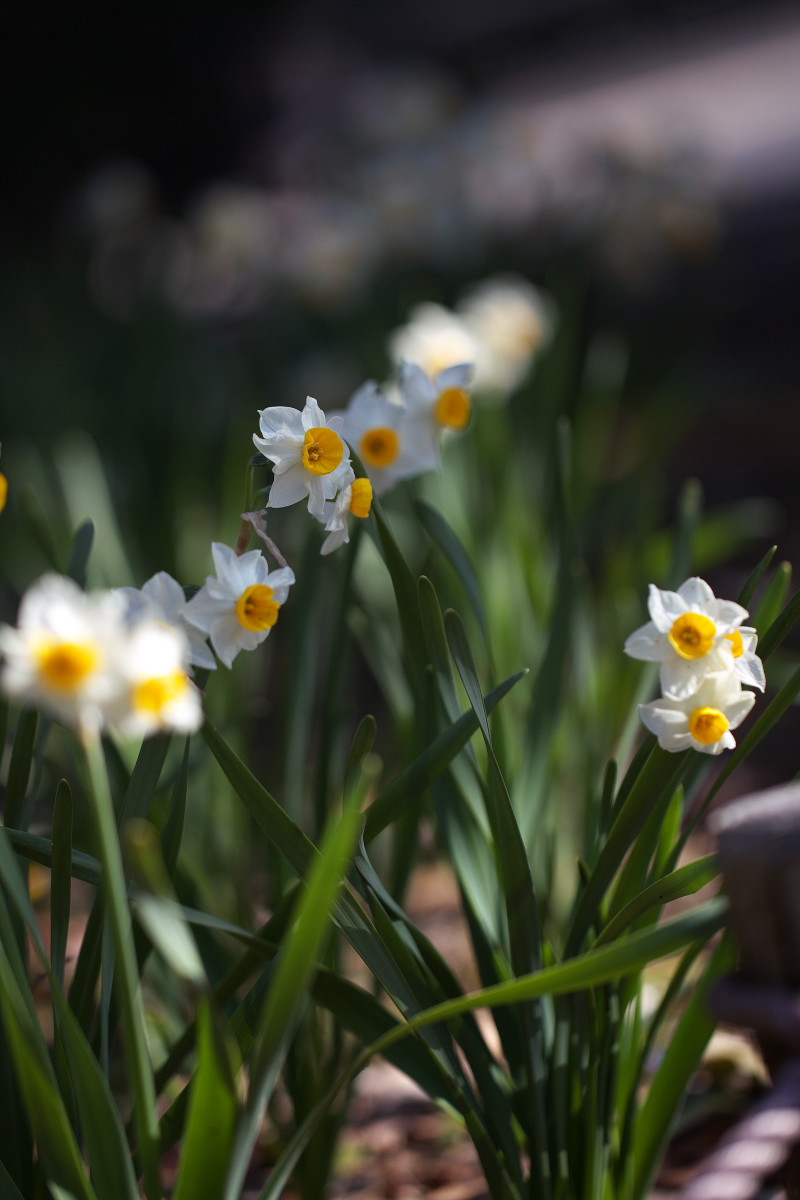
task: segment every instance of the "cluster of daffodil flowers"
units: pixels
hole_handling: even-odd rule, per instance
[[[65,723],[93,735],[110,726],[125,736],[146,736],[161,730],[192,733],[202,724],[201,694],[190,678],[191,668],[215,669],[216,657],[229,669],[240,650],[253,650],[269,636],[296,577],[266,533],[262,512],[243,515],[280,563],[271,571],[262,551],[213,543],[211,549],[215,572],[188,601],[181,585],[164,571],[153,576],[140,590],[127,587],[85,594],[70,578],[46,574],[22,598],[17,628],[0,627],[0,652],[4,656],[0,687],[8,697],[38,706]],[[326,527],[323,555],[348,541],[347,516],[368,517],[374,493],[439,464],[439,443],[443,429],[464,429],[470,418],[470,364],[452,366],[432,378],[410,362],[400,369],[401,401],[393,401],[372,382],[359,389],[344,412],[327,418],[315,400],[309,397],[302,411],[282,406],[260,411],[260,435],[254,435],[254,444],[274,466],[267,508],[285,507],[308,497],[308,511]],[[357,479],[351,465],[348,440],[363,459],[368,475]]]
[[[373,495],[381,495],[399,482],[440,466],[440,439],[447,430],[464,430],[471,417],[470,384],[474,367],[469,363],[454,364],[430,376],[415,363],[405,362],[400,365],[397,400],[390,397],[376,382],[368,381],[355,392],[344,411],[326,416],[315,399],[309,396],[302,411],[280,405],[260,411],[260,434],[253,437],[255,446],[272,465],[273,475],[267,507],[281,508],[308,498],[308,512],[323,524],[328,535],[320,552],[326,555],[349,540],[347,516],[366,518],[370,513]],[[347,446],[351,446],[363,464],[366,476],[356,477]]]
[[[757,630],[743,624],[749,612],[736,602],[718,599],[705,581],[697,577],[685,581],[675,593],[650,585],[648,608],[651,620],[631,635],[624,644],[625,652],[635,659],[660,662],[661,698],[639,706],[639,716],[646,727],[657,736],[660,746],[671,753],[691,748],[714,756],[736,745],[732,732],[742,723],[754,704],[755,694],[742,686],[765,690],[765,676],[762,662],[756,654]]]
[[[194,653],[188,632],[164,619],[154,603],[132,607],[122,589],[84,593],[73,580],[54,573],[42,576],[22,598],[17,627],[0,627],[0,650],[5,658],[0,683],[5,694],[22,703],[31,703],[85,734],[94,735],[111,725],[124,736],[146,736],[164,729],[193,733],[202,721],[199,692],[188,675]]]
[[[53,574],[42,576],[22,598],[17,627],[0,627],[0,650],[4,657],[0,687],[10,698],[38,706],[66,724],[92,734],[111,726],[127,737],[147,736],[160,731],[195,732],[202,722],[201,693],[189,676],[193,667],[213,669],[217,666],[207,638],[220,660],[229,668],[240,649],[253,649],[267,638],[295,577],[286,565],[271,572],[260,549],[239,555],[230,547],[214,542],[211,550],[216,572],[189,602],[180,584],[164,571],[154,575],[141,589],[123,588],[85,593],[71,579]]]

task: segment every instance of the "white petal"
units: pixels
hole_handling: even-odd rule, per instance
[[[213,542],[211,546],[211,552],[215,570],[218,579],[222,581],[227,579],[228,572],[236,567],[235,561],[237,557],[233,548],[223,543]]]
[[[670,706],[664,699],[646,704],[638,705],[639,716],[646,728],[657,736],[660,747],[670,752],[677,752],[687,748],[692,740],[688,730],[688,721],[685,713],[678,708]]]
[[[289,506],[302,500],[309,492],[309,480],[311,475],[299,462],[284,474],[274,476],[273,482],[270,488],[267,507],[277,508]]]
[[[272,462],[274,471],[283,471],[293,463],[300,461],[302,453],[303,437],[297,438],[286,436],[277,436],[267,439],[254,434],[253,442],[257,450]]]
[[[660,661],[671,647],[663,634],[659,632],[652,620],[632,633],[626,640],[623,648],[625,653],[635,659],[647,661]]]
[[[658,732],[658,729],[667,728],[674,730],[679,730],[687,727],[687,714],[678,704],[670,705],[668,700],[662,697],[661,699],[644,704],[639,705],[639,714],[641,718],[653,732]]]
[[[714,593],[708,584],[701,577],[692,577],[684,582],[679,588],[678,593],[684,601],[686,606],[685,611],[706,613],[708,605],[714,601]]]
[[[375,381],[370,380],[363,384],[351,397],[344,415],[343,435],[347,441],[354,443],[360,440],[367,429],[377,427],[395,427],[403,410],[390,402]]]
[[[304,429],[300,412],[294,408],[283,406],[275,406],[259,411],[259,421],[262,434],[265,438],[284,438],[302,441],[304,436]]]
[[[725,600],[718,600],[715,604],[716,611],[713,617],[721,633],[726,634],[742,624],[749,614],[747,610],[736,602]]]
[[[415,363],[406,362],[401,365],[399,376],[399,384],[404,401],[410,410],[426,412],[430,411],[436,401],[437,393],[432,382],[425,372]]]
[[[281,568],[268,574],[265,580],[266,585],[273,589],[275,602],[282,605],[286,600],[290,588],[295,582],[295,575],[291,568]]]
[[[309,429],[327,425],[325,415],[315,398],[307,397],[305,406],[301,415],[302,425],[304,432]]]
[[[206,584],[187,604],[184,616],[185,620],[207,634],[212,623],[229,610],[233,602],[230,597],[216,598],[211,594]]]
[[[677,618],[688,611],[685,603],[680,595],[675,592],[662,590],[651,584],[649,588],[648,609],[652,621],[661,633],[668,633]]]
[[[765,673],[762,660],[754,654],[745,654],[734,660],[734,669],[742,682],[763,692],[766,685]]]
[[[202,669],[215,670],[217,665],[213,654],[207,643],[206,638],[199,629],[186,624],[186,629],[190,644],[190,664]]]
[[[449,388],[460,388],[465,389],[470,386],[474,373],[474,366],[470,361],[450,366],[438,373],[434,381],[437,392]]]
[[[255,549],[238,556],[232,549],[225,565],[224,581],[231,591],[234,599],[237,600],[244,590],[251,586],[265,582],[269,569],[267,561],[259,549]]]
[[[747,694],[742,691],[741,683],[733,668],[732,659],[727,669],[707,675],[698,693],[697,704],[707,704],[726,711],[733,704],[740,700],[742,696]]]
[[[171,617],[180,612],[186,602],[185,594],[181,585],[167,571],[160,571],[147,580],[141,589],[144,594],[160,606],[167,617]]]
[[[747,716],[751,710],[755,702],[755,693],[748,691],[742,691],[740,698],[736,701],[727,705],[725,711],[727,717],[731,728],[737,728]]]
[[[661,685],[665,696],[675,700],[684,700],[698,689],[707,673],[707,666],[704,659],[686,660],[680,658],[677,654],[673,654],[663,660],[661,668]]]
[[[239,632],[243,630],[235,617],[228,613],[221,616],[212,622],[209,632],[210,639],[215,652],[221,661],[226,667],[231,668],[234,659],[242,647],[240,641]]]
[[[320,550],[321,555],[328,555],[342,545],[349,542],[349,533],[346,522],[341,528],[330,532],[324,541]]]

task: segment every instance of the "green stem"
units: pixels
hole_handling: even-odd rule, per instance
[[[123,865],[105,762],[99,736],[84,729],[80,737],[85,759],[91,795],[90,807],[99,857],[103,865],[102,882],[106,904],[106,912],[116,959],[116,993],[120,1006],[124,1031],[124,1044],[129,1076],[133,1085],[134,1117],[138,1138],[138,1149],[147,1200],[161,1200],[161,1190],[158,1166],[159,1135],[155,1092],[146,1037],[145,1023]]]

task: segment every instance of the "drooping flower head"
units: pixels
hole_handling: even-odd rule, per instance
[[[355,392],[343,414],[343,436],[358,454],[372,482],[376,494],[381,495],[400,481],[436,467],[438,458],[435,442],[431,432],[424,423],[409,421],[407,408],[390,400],[374,381],[368,381]]]
[[[372,504],[373,490],[371,480],[365,477],[354,478],[340,493],[334,502],[326,505],[325,526],[328,536],[323,543],[320,553],[325,556],[349,541],[348,516],[352,515],[357,518],[365,519],[369,516]]]
[[[765,684],[763,666],[754,653],[755,631],[741,625],[749,613],[742,606],[732,601],[717,599],[708,584],[697,576],[683,582],[677,592],[661,590],[654,585],[650,586],[648,605],[651,620],[628,637],[625,643],[625,652],[636,659],[661,662],[661,687],[667,697],[680,701],[695,692],[709,673],[733,670],[742,681],[763,690]]]
[[[742,688],[738,677],[733,670],[707,674],[697,690],[680,699],[665,697],[639,706],[639,716],[646,727],[657,736],[660,746],[667,751],[676,752],[691,748],[705,754],[718,755],[724,750],[734,748],[736,743],[731,731],[739,726],[750,711],[755,701],[755,694]]]
[[[154,575],[139,589],[124,587],[117,590],[125,597],[131,619],[137,621],[146,615],[182,630],[188,638],[190,647],[189,664],[206,669],[216,669],[216,661],[207,643],[205,635],[194,625],[187,620],[185,613],[187,602],[184,591],[180,584],[164,570]]]
[[[308,511],[317,518],[323,513],[325,501],[333,499],[341,487],[350,469],[350,461],[347,447],[341,435],[343,418],[333,416],[328,421],[315,399],[308,397],[303,412],[288,407],[276,406],[259,411],[261,435],[253,435],[254,446],[273,463],[273,479],[267,507],[284,507],[298,502],[308,495]]]
[[[84,593],[72,579],[49,573],[32,585],[22,598],[16,627],[0,627],[0,648],[5,660],[0,677],[0,686],[5,694],[16,701],[35,705],[70,726],[96,732],[102,727],[108,705],[118,695],[121,685],[116,658],[119,643],[126,636],[123,598],[111,592]]]
[[[202,723],[202,711],[199,691],[188,676],[187,667],[190,651],[189,639],[181,629],[158,621],[143,619],[134,625],[118,648],[117,665],[123,684],[108,711],[109,719],[125,737],[147,736],[162,731],[194,733]]]
[[[212,554],[217,576],[208,576],[205,584],[186,606],[186,619],[208,636],[219,659],[229,668],[240,649],[252,650],[264,641],[278,620],[279,612],[295,579],[293,571],[286,566],[270,572],[267,561],[258,549],[237,556],[232,548],[220,543],[212,543]]]

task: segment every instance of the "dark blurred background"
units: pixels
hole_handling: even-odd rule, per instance
[[[249,430],[255,408],[319,391],[326,407],[337,407],[366,374],[386,374],[385,336],[420,298],[451,302],[461,285],[512,268],[554,289],[587,337],[599,331],[630,354],[624,396],[632,408],[667,382],[685,397],[680,429],[663,457],[675,487],[685,475],[700,474],[711,503],[747,493],[777,498],[783,511],[769,532],[796,549],[800,240],[800,14],[796,4],[711,0],[539,0],[407,0],[397,9],[343,0],[239,3],[172,3],[100,10],[51,4],[10,6],[2,18],[0,365],[3,441],[32,438],[41,446],[75,428],[88,428],[116,463],[117,500],[150,526],[166,503],[157,463],[189,457],[202,475],[233,419]],[[148,474],[149,502],[136,486]]]

